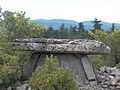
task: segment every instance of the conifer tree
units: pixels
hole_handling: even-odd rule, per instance
[[[78,33],[80,34],[84,32],[85,31],[84,27],[83,22],[80,22],[79,24],[79,28]]]
[[[112,27],[110,28],[112,32],[114,31],[116,26],[115,27],[115,23],[112,23]]]
[[[98,20],[96,17],[95,20],[91,23],[94,23],[94,27],[93,25],[94,29],[93,32],[95,32],[95,30],[101,30],[101,28],[102,24],[100,24],[101,20]]]

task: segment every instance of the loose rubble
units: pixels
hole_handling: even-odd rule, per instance
[[[117,67],[112,68],[108,67],[102,67],[98,69],[94,69],[96,77],[97,80],[95,81],[86,81],[83,83],[79,83],[78,81],[77,85],[79,89],[77,90],[120,90],[120,70],[118,69],[115,68]],[[25,83],[22,85],[17,87],[16,90],[31,90],[31,88],[27,86],[29,85]],[[10,88],[10,87],[6,90],[13,90],[11,89]]]
[[[120,70],[115,67],[114,68],[106,67],[102,67],[98,69],[94,69],[94,73],[95,71],[97,81],[96,82],[95,80],[93,85],[93,81],[88,81],[87,84],[82,85],[84,86],[79,87],[79,90],[120,90]],[[97,83],[96,85],[94,84]]]

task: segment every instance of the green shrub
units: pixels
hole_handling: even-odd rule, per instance
[[[73,82],[73,78],[68,74],[70,74],[70,70],[65,70],[61,68],[58,68],[57,66],[56,57],[55,59],[52,55],[51,57],[46,56],[46,61],[44,62],[46,62],[44,66],[40,67],[38,67],[32,75],[32,77],[30,79],[29,86],[34,90],[77,90],[76,87],[76,85],[74,81]]]
[[[119,29],[112,32],[111,33],[107,31],[100,30],[96,30],[94,33],[92,32],[89,33],[91,37],[93,37],[95,40],[103,42],[111,48],[111,50],[110,54],[105,56],[106,55],[102,55],[103,59],[103,62],[107,62],[106,61],[110,63],[105,63],[112,66],[114,66],[119,63],[120,63],[120,27]]]
[[[115,66],[117,67],[115,68],[120,69],[120,63]]]
[[[10,86],[13,86],[16,82],[24,80],[23,79],[23,67],[28,59],[28,53],[20,51],[14,51],[12,48],[12,46],[9,40],[8,39],[8,35],[9,35],[6,29],[2,28],[0,28],[0,90],[4,90],[6,88]]]
[[[101,55],[89,55],[89,58],[92,63],[94,67],[98,68],[104,66],[110,66],[110,60],[106,58],[108,58],[108,57]]]
[[[14,56],[6,54],[0,54],[0,62],[1,60],[0,65],[0,90],[9,86],[13,84],[19,79],[20,79],[22,73],[21,72],[20,67],[18,63],[18,57],[16,56]]]

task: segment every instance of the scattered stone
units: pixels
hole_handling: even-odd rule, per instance
[[[27,90],[28,88],[28,84],[24,84],[16,88],[16,90]]]
[[[86,79],[84,83],[87,85],[89,84],[89,81],[87,80]]]
[[[110,83],[112,86],[116,86],[117,85],[117,81],[114,79],[113,78],[110,82]]]
[[[115,90],[115,86],[109,86],[110,90]]]
[[[116,89],[120,89],[120,86],[116,86]]]
[[[97,82],[95,81],[90,81],[90,86],[97,86]]]
[[[107,88],[109,86],[107,85],[102,85],[103,88]]]
[[[98,69],[102,72],[106,72],[104,71],[106,70],[105,67],[102,67]]]
[[[118,86],[120,86],[120,83],[117,83]]]
[[[12,87],[8,87],[7,90],[12,90]]]
[[[114,71],[117,73],[118,71],[119,73],[119,70],[115,68],[105,67],[104,67],[101,69],[94,69],[97,81],[96,80],[94,81],[85,80],[84,83],[80,83],[78,80],[78,86],[77,84],[78,90],[120,90],[120,84],[119,79],[120,81],[120,75],[119,74],[111,75],[110,73]],[[29,85],[25,83],[28,83],[28,81],[24,81],[23,84],[23,85],[17,87],[16,90],[31,90],[31,88],[27,86]],[[6,89],[8,90],[12,90],[12,88],[10,87],[8,88]],[[104,70],[104,72],[103,72],[103,68]],[[102,82],[97,82],[100,81]],[[100,70],[101,70],[102,70],[101,72]],[[98,77],[99,75],[99,79]],[[111,71],[108,71],[109,70]]]

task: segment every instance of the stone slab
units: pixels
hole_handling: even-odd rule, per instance
[[[83,55],[81,59],[81,61],[83,65],[86,75],[89,81],[93,81],[96,80],[96,77],[94,72],[93,69],[92,65],[87,55]]]
[[[13,45],[16,46],[20,46],[25,47],[21,50],[36,51],[40,52],[55,53],[72,53],[87,54],[106,54],[110,53],[110,48],[104,44],[104,43],[93,40],[79,39],[73,39],[75,40],[67,39],[46,39],[32,38],[34,39],[30,38],[32,39],[18,39],[14,40]]]
[[[24,71],[24,76],[27,78],[25,79],[29,79],[32,74],[32,73],[35,69],[37,65],[40,54],[34,53],[31,55],[31,58],[29,62],[25,68]]]

